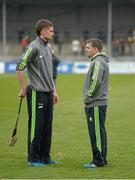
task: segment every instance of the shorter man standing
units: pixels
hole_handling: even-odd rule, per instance
[[[109,60],[107,56],[105,54],[101,53],[103,44],[101,40],[94,38],[87,40],[86,43],[85,50],[88,57],[90,58],[91,62],[87,76],[84,86],[84,95],[85,111],[87,119],[87,122],[89,133],[92,148],[93,156],[93,161],[85,164],[84,165],[85,168],[92,168],[101,167],[105,165],[107,165],[107,158],[106,160],[107,152],[107,139],[105,125],[106,114],[108,95],[108,86],[109,72],[109,68],[108,64]]]

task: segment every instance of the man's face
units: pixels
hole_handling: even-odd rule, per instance
[[[52,40],[54,36],[54,30],[53,26],[51,26],[47,28],[43,28],[41,32],[41,36],[46,40],[49,41],[47,40]]]
[[[95,56],[93,55],[97,54],[97,48],[93,47],[92,44],[93,43],[87,43],[85,47],[85,51],[87,56],[90,57]]]

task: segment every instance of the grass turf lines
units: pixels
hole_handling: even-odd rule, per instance
[[[124,179],[128,178],[131,179],[135,178],[135,100],[135,75],[110,75],[109,95],[110,99],[108,109],[106,126],[108,135],[108,159],[109,163],[107,167],[95,169],[84,169],[82,164],[89,162],[91,157],[91,152],[83,105],[82,88],[85,77],[85,75],[58,75],[57,83],[57,88],[60,99],[59,103],[55,107],[54,112],[53,133],[52,148],[51,152],[52,158],[62,163],[58,165],[52,165],[45,167],[29,167],[26,162],[27,158],[27,121],[26,100],[23,101],[19,125],[18,128],[18,140],[14,147],[9,147],[10,140],[16,117],[18,102],[17,96],[19,89],[18,81],[15,75],[0,75],[0,90],[1,94],[0,103],[0,178],[5,179],[9,178],[16,179],[22,178],[33,179],[104,179]]]

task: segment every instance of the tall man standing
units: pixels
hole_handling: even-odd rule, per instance
[[[58,102],[58,98],[53,80],[52,58],[52,54],[50,49],[47,44],[49,40],[52,40],[54,35],[54,29],[53,24],[50,20],[40,19],[36,24],[35,30],[36,30],[37,37],[34,41],[30,43],[22,57],[17,61],[17,65],[16,70],[20,85],[21,89],[19,93],[19,97],[23,98],[27,95],[27,99],[28,117],[29,117],[28,124],[28,165],[33,166],[44,166],[48,164],[56,164],[56,162],[51,160],[50,153],[52,134],[52,130],[53,108],[53,104]],[[27,66],[27,70],[30,81],[26,88],[25,74],[24,71]]]
[[[109,59],[105,54],[101,53],[102,51],[102,47],[103,45],[101,40],[94,38],[87,40],[86,43],[85,50],[88,57],[90,58],[91,62],[87,76],[84,86],[84,93],[85,113],[87,118],[87,122],[89,133],[92,148],[93,156],[93,161],[85,164],[84,165],[85,168],[92,168],[101,167],[105,165],[107,165],[107,158],[106,160],[107,152],[107,139],[105,125],[106,114],[108,95],[108,90],[109,68],[108,63]]]

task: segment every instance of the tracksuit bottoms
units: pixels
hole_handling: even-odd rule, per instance
[[[98,166],[103,166],[107,164],[106,155],[107,157],[107,138],[105,126],[106,112],[107,106],[100,106],[96,107],[85,107],[85,113],[87,118],[87,122],[90,139],[91,144],[92,148],[93,156],[93,163],[97,165]]]
[[[52,92],[40,92],[33,90],[29,87],[27,89],[27,98],[28,118],[28,161],[33,162],[45,162],[45,163],[49,162],[50,159],[51,161],[50,152],[52,135],[52,129],[53,109],[53,96]]]

